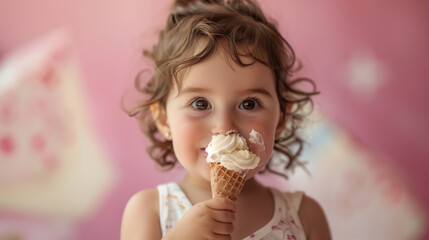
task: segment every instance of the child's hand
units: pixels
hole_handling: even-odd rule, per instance
[[[164,237],[165,240],[170,239],[231,239],[231,235],[233,231],[233,223],[235,219],[236,204],[232,200],[221,198],[214,198],[209,200],[201,202],[195,205],[190,209],[186,213],[180,220]]]

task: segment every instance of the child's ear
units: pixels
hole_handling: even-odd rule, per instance
[[[173,139],[171,137],[170,127],[168,123],[168,120],[165,108],[158,103],[153,103],[150,107],[151,112],[157,128],[159,132],[163,135],[165,139],[169,140]]]

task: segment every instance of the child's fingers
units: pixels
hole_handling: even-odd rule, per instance
[[[236,204],[235,202],[225,198],[216,197],[208,201],[207,202],[207,207],[208,207],[215,210],[228,210],[234,212],[236,212]]]
[[[233,223],[235,220],[235,213],[229,210],[213,210],[212,213],[211,213],[214,220],[221,223]]]
[[[214,234],[214,239],[219,240],[230,240],[232,239],[231,235],[224,235],[218,234]]]
[[[212,230],[215,234],[222,235],[229,235],[233,233],[234,228],[232,223],[223,223],[217,222],[219,223],[214,224],[212,228]]]

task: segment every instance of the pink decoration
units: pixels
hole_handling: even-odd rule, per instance
[[[15,143],[14,139],[10,136],[5,136],[0,138],[0,150],[1,150],[0,154],[2,154],[6,156],[12,154],[15,149]]]
[[[0,67],[0,219],[7,221],[9,216],[3,216],[1,210],[45,219],[66,220],[70,223],[88,216],[98,205],[104,193],[110,186],[113,175],[109,164],[107,155],[98,141],[98,137],[87,117],[87,104],[80,90],[80,77],[75,56],[71,52],[71,40],[69,32],[65,30],[58,30],[15,51],[7,56]],[[42,237],[45,233],[38,233],[30,239],[48,239]],[[0,236],[10,236],[6,234],[0,231]],[[61,229],[49,229],[54,232]],[[62,237],[54,239],[66,239]]]

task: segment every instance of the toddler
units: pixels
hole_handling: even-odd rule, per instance
[[[293,166],[302,148],[303,141],[295,134],[303,117],[300,111],[305,104],[312,103],[311,97],[318,91],[305,91],[298,89],[297,84],[304,81],[314,84],[310,79],[292,77],[296,64],[294,51],[277,29],[264,15],[257,3],[251,0],[219,0],[181,1],[177,0],[157,43],[152,50],[144,53],[154,62],[154,72],[147,84],[138,89],[149,97],[130,110],[129,114],[138,118],[142,129],[152,143],[148,150],[149,155],[161,166],[167,169],[174,167],[177,162],[188,172],[180,182],[163,184],[154,189],[149,189],[138,192],[129,201],[124,212],[121,231],[121,239],[273,239],[331,239],[326,217],[318,203],[301,192],[284,192],[260,184],[254,177],[258,172],[265,171],[284,176],[284,169],[278,169],[270,162],[274,151],[286,162],[285,168]],[[213,136],[238,134],[248,141],[250,151],[258,156],[257,165],[246,173],[244,186],[236,201],[220,197],[212,198],[209,167],[206,150]],[[258,133],[261,144],[251,143],[252,131]],[[135,85],[140,86],[139,76]]]

